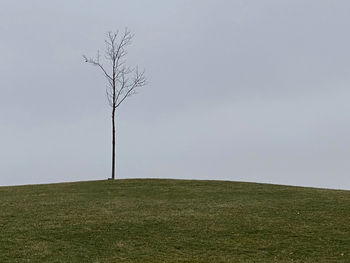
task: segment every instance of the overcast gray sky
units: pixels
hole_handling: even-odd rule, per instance
[[[104,47],[104,38],[107,31],[128,28],[135,34],[134,42],[129,51],[129,63],[146,69],[149,84],[120,108],[117,125],[117,178],[152,178],[219,179],[349,189],[350,153],[350,34],[350,1],[344,0],[263,0],[200,0],[100,1],[78,0],[24,1],[0,0],[0,185],[7,185],[102,179],[110,177],[110,110],[105,97],[105,81],[98,70],[84,63],[81,54],[93,55]]]

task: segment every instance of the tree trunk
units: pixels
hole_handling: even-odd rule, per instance
[[[111,179],[115,180],[115,158],[116,160],[115,155],[115,109],[113,109],[112,114],[112,175]]]

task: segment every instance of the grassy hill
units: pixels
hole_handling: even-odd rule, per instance
[[[0,262],[179,262],[350,262],[350,191],[341,191],[234,182],[165,180],[118,180],[12,187],[0,187]]]

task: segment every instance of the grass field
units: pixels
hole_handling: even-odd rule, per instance
[[[145,180],[127,180],[105,181],[10,187],[0,187],[0,262],[187,262],[350,262],[350,191],[341,191],[234,182],[165,180]]]

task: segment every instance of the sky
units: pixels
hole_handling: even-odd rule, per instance
[[[125,102],[119,109],[117,117],[117,178],[163,178],[225,180],[307,186],[350,190],[349,172],[350,168],[350,34],[350,2],[346,0],[226,0],[155,0],[145,1],[39,0],[23,1],[1,0],[0,17],[0,185],[15,185],[107,179],[111,172],[111,111],[105,97],[105,80],[99,70],[85,63],[81,55],[94,56],[98,50],[103,51],[106,32],[128,29],[136,35],[129,49],[128,63],[145,69],[149,84]]]

